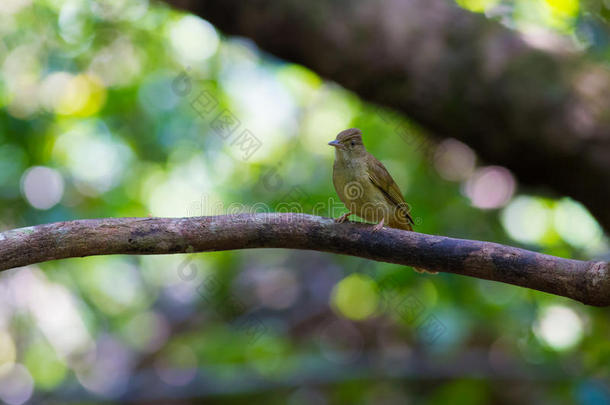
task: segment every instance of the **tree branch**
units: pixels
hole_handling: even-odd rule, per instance
[[[368,101],[382,104],[403,112],[439,136],[452,136],[469,144],[487,161],[507,166],[526,184],[548,186],[561,195],[568,195],[584,203],[598,219],[606,230],[610,231],[610,158],[610,115],[607,107],[610,103],[610,74],[608,69],[576,53],[542,51],[523,40],[520,34],[482,16],[460,9],[446,0],[249,0],[166,0],[166,2],[199,15],[210,21],[227,34],[250,37],[263,49],[289,61],[301,64],[355,92]]]
[[[373,260],[418,267],[512,284],[566,297],[594,306],[610,306],[610,265],[606,262],[580,261],[555,257],[494,243],[450,238],[386,228],[374,233],[371,225],[359,223],[336,224],[332,219],[302,214],[272,213],[180,218],[112,218],[69,221],[17,229],[0,233],[0,270],[58,259],[96,255],[123,254],[160,254],[213,251],[255,248],[284,248],[314,250],[361,257]]]

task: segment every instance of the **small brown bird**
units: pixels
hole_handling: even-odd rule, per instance
[[[350,215],[355,214],[367,221],[376,223],[373,229],[374,232],[379,231],[385,225],[395,228],[411,231],[414,222],[409,212],[409,206],[405,201],[399,188],[383,164],[367,151],[362,141],[362,132],[356,128],[351,128],[340,132],[335,139],[328,144],[335,147],[335,160],[333,168],[333,183],[339,197],[349,211],[334,221],[341,223],[348,219]],[[426,270],[416,268],[415,270],[421,272]]]

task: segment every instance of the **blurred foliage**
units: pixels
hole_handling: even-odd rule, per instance
[[[355,125],[363,130],[367,148],[385,163],[410,203],[417,231],[517,245],[555,255],[583,259],[608,257],[608,240],[597,223],[580,203],[539,190],[521,190],[509,170],[480,162],[469,147],[451,138],[437,143],[406,117],[370,104],[302,67],[273,59],[244,38],[223,38],[208,22],[144,0],[116,1],[4,0],[0,7],[0,229],[82,218],[133,216],[192,216],[301,207],[303,212],[335,217],[344,212],[331,183],[333,152],[326,144],[338,131]],[[565,299],[512,286],[449,275],[419,275],[404,267],[314,252],[259,250],[188,255],[133,257],[118,256],[63,260],[5,272],[0,275],[0,399],[10,404],[54,400],[60,403],[160,399],[164,402],[216,400],[276,403],[509,403],[528,397],[542,403],[609,404],[610,355],[608,310],[586,307]],[[608,63],[609,2],[568,0],[456,1],[516,29],[543,28]]]

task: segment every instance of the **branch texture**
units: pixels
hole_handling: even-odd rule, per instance
[[[245,214],[207,217],[172,218],[116,218],[81,220],[55,223],[11,230],[0,234],[0,270],[58,259],[96,255],[123,254],[161,254],[199,252],[256,248],[284,248],[314,250],[355,256],[373,260],[423,268],[512,284],[566,297],[591,305],[610,306],[610,265],[606,262],[580,261],[555,257],[494,243],[450,238],[388,228],[373,233],[371,225],[359,223],[336,224],[332,219],[302,214],[277,213],[273,214]]]
[[[568,195],[584,203],[606,228],[610,232],[610,138],[610,73],[607,68],[589,61],[575,52],[549,52],[530,45],[517,33],[483,16],[460,9],[446,0],[249,0],[165,0],[170,4],[197,14],[210,21],[227,34],[245,36],[252,39],[263,49],[286,60],[304,65],[321,75],[337,82],[368,100],[402,111],[439,137],[451,136],[462,140],[473,147],[484,160],[507,166],[526,184],[549,187],[561,195]]]

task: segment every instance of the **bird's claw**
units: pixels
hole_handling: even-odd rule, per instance
[[[346,221],[351,214],[351,212],[349,212],[344,214],[340,217],[335,219],[334,221],[337,223],[342,223]]]
[[[384,224],[384,220],[382,219],[379,223],[374,226],[372,232],[377,232],[383,228]]]
[[[413,270],[418,273],[421,274],[438,274],[438,272],[434,271],[432,271],[420,268],[413,267]]]

